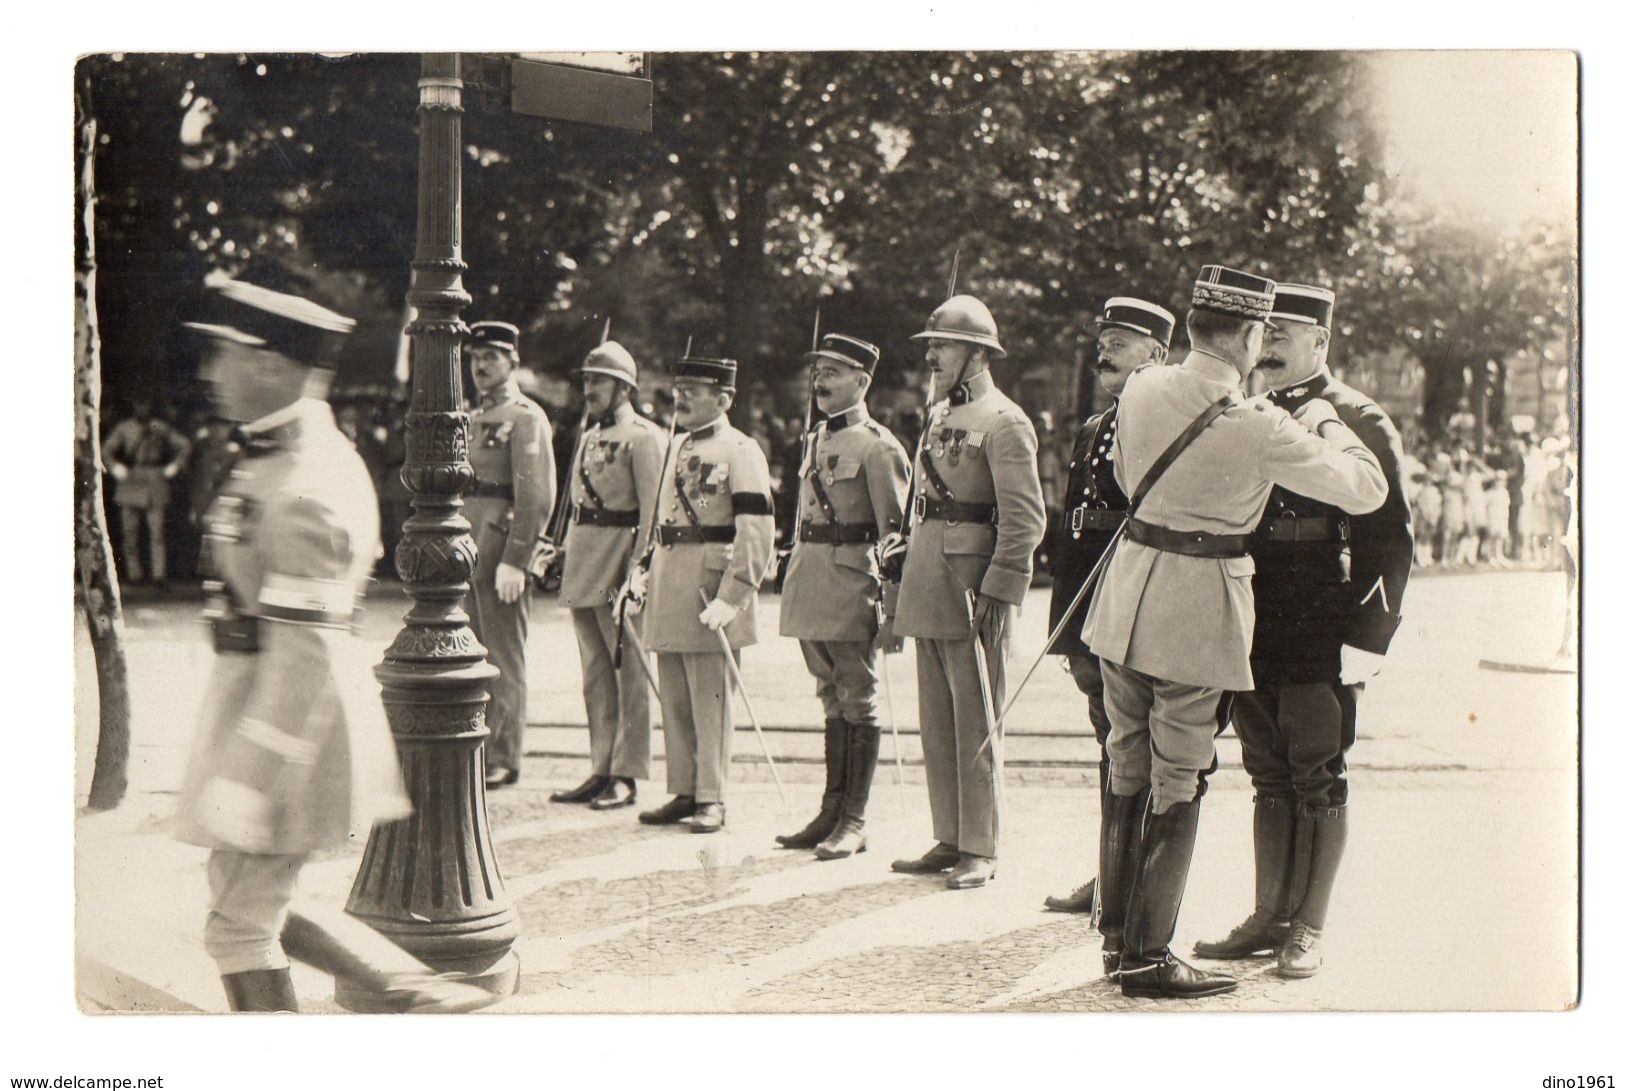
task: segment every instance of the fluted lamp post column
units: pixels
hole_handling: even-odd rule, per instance
[[[417,243],[408,298],[418,314],[408,331],[412,340],[412,391],[406,426],[407,458],[402,474],[414,507],[395,555],[396,568],[413,603],[376,673],[414,810],[409,818],[373,829],[346,908],[437,970],[465,972],[473,982],[502,995],[513,993],[518,981],[518,920],[498,869],[486,811],[483,744],[489,683],[498,675],[471,629],[463,604],[475,564],[475,546],[459,495],[474,481],[469,455],[470,421],[462,408],[461,343],[468,330],[460,314],[471,299],[462,286],[461,229],[462,62],[458,54],[425,54],[419,86],[420,145]],[[336,999],[352,1011],[385,1010],[378,997],[341,980]]]

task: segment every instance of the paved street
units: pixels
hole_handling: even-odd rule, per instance
[[[903,766],[901,787],[888,738],[872,804],[871,852],[832,864],[773,848],[772,834],[796,828],[815,810],[821,786],[819,712],[793,642],[774,640],[747,653],[743,671],[790,801],[782,805],[747,723],[740,722],[726,831],[711,838],[639,826],[631,810],[601,814],[546,802],[548,793],[586,774],[578,663],[566,621],[550,602],[538,607],[531,639],[533,725],[521,785],[491,794],[490,815],[509,892],[522,919],[522,989],[496,1011],[1078,1011],[1159,1009],[1557,1009],[1572,1001],[1577,985],[1575,676],[1482,669],[1479,662],[1548,663],[1560,640],[1562,578],[1521,572],[1418,578],[1390,662],[1361,704],[1361,741],[1352,753],[1353,833],[1327,936],[1327,970],[1308,982],[1279,979],[1264,960],[1240,964],[1244,985],[1232,996],[1186,1005],[1126,1000],[1099,977],[1099,938],[1082,920],[1041,910],[1042,899],[1092,875],[1097,816],[1094,743],[1069,680],[1053,662],[1043,665],[1009,720],[1006,842],[997,880],[982,892],[947,892],[939,880],[890,874],[888,861],[930,845],[910,650],[890,663]],[[170,840],[163,830],[210,656],[188,603],[129,603],[135,739],[130,800],[118,811],[77,820],[80,998],[85,1009],[222,1010],[218,981],[198,937],[203,908],[202,851]],[[1225,932],[1251,907],[1250,794],[1233,737],[1223,738],[1175,947]],[[331,854],[307,870],[307,897],[342,905],[359,850]],[[88,785],[96,705],[87,644],[79,637],[79,802]],[[1015,634],[1014,668],[1023,671],[1042,642],[1048,591],[1035,592]],[[379,653],[396,628],[405,598],[388,593],[369,609],[365,635]],[[300,995],[331,1009],[331,981],[298,968]],[[640,785],[644,804],[664,800],[658,763],[655,783]],[[768,602],[764,631],[776,626],[776,601]]]

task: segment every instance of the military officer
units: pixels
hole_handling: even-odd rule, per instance
[[[133,583],[144,579],[140,553],[140,529],[147,526],[153,583],[163,585],[167,572],[167,552],[165,538],[166,513],[170,500],[170,483],[188,463],[193,443],[161,415],[154,415],[151,396],[135,397],[133,415],[114,426],[103,445],[103,453],[116,484],[114,499],[119,509],[125,565]]]
[[[1186,319],[1192,349],[1180,367],[1140,369],[1130,377],[1119,400],[1114,472],[1131,498],[1157,462],[1164,467],[1125,532],[1092,603],[1082,637],[1100,659],[1110,725],[1111,796],[1103,822],[1098,911],[1106,970],[1119,976],[1126,996],[1195,997],[1231,991],[1235,978],[1193,968],[1172,954],[1170,947],[1196,838],[1202,772],[1212,766],[1218,709],[1222,692],[1252,689],[1248,660],[1254,614],[1248,537],[1263,516],[1270,488],[1278,483],[1356,511],[1375,511],[1387,495],[1377,461],[1324,400],[1309,400],[1295,416],[1261,398],[1242,405],[1238,391],[1257,361],[1276,287],[1272,280],[1215,264],[1202,269]]]
[[[394,747],[365,650],[354,637],[352,621],[378,553],[378,506],[365,465],[337,427],[325,401],[326,367],[354,322],[302,298],[234,280],[211,279],[207,312],[187,325],[206,336],[202,374],[223,417],[242,424],[241,455],[205,515],[205,573],[216,656],[182,790],[177,834],[208,849],[209,909],[204,928],[204,944],[219,966],[230,1007],[238,1011],[299,1010],[287,964],[290,956],[360,983],[409,1010],[466,1011],[493,1002],[493,995],[438,975],[363,924],[342,914],[289,912],[299,874],[313,852],[366,836],[371,825],[408,814]]]
[[[1098,330],[1096,371],[1102,388],[1113,401],[1105,410],[1083,422],[1076,435],[1069,467],[1065,504],[1053,548],[1053,585],[1049,621],[1051,633],[1057,630],[1089,574],[1101,559],[1130,506],[1113,473],[1118,398],[1130,374],[1142,366],[1164,364],[1176,322],[1174,315],[1159,305],[1138,298],[1121,296],[1108,299],[1095,323]],[[1100,769],[1101,810],[1104,814],[1109,792],[1110,764],[1105,745],[1110,732],[1098,659],[1081,639],[1082,622],[1094,591],[1091,587],[1052,646],[1052,654],[1066,656],[1066,668],[1087,701],[1090,722],[1101,748]],[[1062,912],[1091,912],[1096,884],[1092,878],[1068,895],[1047,897],[1045,907]]]
[[[981,887],[996,875],[1000,817],[999,740],[990,741],[994,716],[1003,702],[1009,621],[1031,583],[1033,555],[1044,534],[1046,518],[1037,465],[1037,437],[1031,422],[1015,403],[995,387],[989,368],[991,359],[1005,355],[989,308],[972,296],[956,295],[937,308],[915,339],[924,340],[933,389],[946,397],[927,418],[926,437],[913,470],[916,490],[895,612],[895,633],[916,638],[921,734],[936,845],[919,858],[894,861],[893,870],[914,873],[951,872],[947,885],[955,890]]]
[[[1277,953],[1280,974],[1307,978],[1322,965],[1319,941],[1347,834],[1346,753],[1355,740],[1355,705],[1366,681],[1377,672],[1397,627],[1414,549],[1401,470],[1400,434],[1380,405],[1331,376],[1327,366],[1335,293],[1313,285],[1279,284],[1258,368],[1271,388],[1270,401],[1293,413],[1310,399],[1324,399],[1375,456],[1387,482],[1387,499],[1379,509],[1361,515],[1276,485],[1254,542],[1256,621],[1250,662],[1256,688],[1236,696],[1235,725],[1254,790],[1255,905],[1252,914],[1223,941],[1196,943],[1195,953],[1206,958],[1240,958]]]
[[[800,473],[798,531],[785,580],[780,616],[780,634],[798,638],[825,713],[825,789],[818,814],[800,831],[775,838],[785,848],[813,848],[821,860],[844,858],[865,850],[865,810],[878,756],[880,732],[876,716],[877,653],[883,653],[878,615],[881,591],[874,546],[881,536],[900,531],[908,477],[908,456],[891,432],[868,415],[865,399],[881,354],[872,343],[831,332],[811,355],[816,406],[828,417],[811,432]]]
[[[751,437],[733,428],[726,414],[734,398],[737,364],[733,360],[685,356],[673,369],[676,423],[687,431],[669,453],[656,513],[655,545],[646,578],[648,648],[657,655],[670,801],[638,816],[645,824],[666,825],[689,819],[692,833],[709,833],[722,829],[732,730],[729,674],[725,657],[756,642],[756,597],[773,553],[774,526],[770,479],[765,454]],[[638,611],[640,572],[629,579],[629,614]]]
[[[485,321],[471,324],[465,351],[480,402],[472,417],[471,461],[477,481],[464,496],[465,514],[472,526],[478,553],[470,599],[472,628],[501,674],[492,684],[486,719],[491,734],[486,742],[486,783],[491,789],[513,784],[519,780],[526,715],[526,645],[532,596],[528,574],[556,496],[552,430],[544,410],[520,392],[514,373],[519,363],[518,328],[505,322]]]
[[[649,776],[650,732],[649,695],[645,671],[627,656],[640,654],[641,621],[636,618],[625,619],[635,638],[628,649],[611,603],[635,558],[643,556],[653,524],[661,470],[667,447],[665,433],[635,410],[638,369],[632,355],[616,341],[606,341],[590,352],[580,370],[589,420],[570,479],[572,519],[565,540],[565,567],[560,592],[561,604],[570,610],[581,656],[592,765],[591,776],[574,791],[553,794],[555,802],[589,803],[598,810],[628,806],[636,801],[636,781]],[[622,648],[621,668],[615,669],[615,648]]]

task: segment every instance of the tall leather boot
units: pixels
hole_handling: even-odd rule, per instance
[[[291,980],[290,970],[285,967],[280,969],[247,971],[222,975],[221,980],[232,1012],[298,1012],[299,1008]]]
[[[1097,891],[1097,880],[1090,879],[1067,895],[1055,895],[1046,897],[1044,906],[1052,911],[1074,913],[1092,913]],[[1103,822],[1110,791],[1110,763],[1109,758],[1102,747],[1102,755],[1099,762],[1100,780],[1100,812]]]
[[[1119,979],[1125,996],[1149,998],[1190,998],[1210,996],[1235,990],[1238,981],[1231,976],[1198,970],[1174,956],[1170,949],[1194,849],[1201,803],[1194,801],[1172,805],[1160,815],[1152,811],[1147,817],[1140,853],[1139,866],[1129,898]]]
[[[822,860],[842,859],[866,850],[865,812],[877,764],[881,733],[878,724],[848,724],[844,786],[838,822],[830,835],[816,846],[815,855]]]
[[[1255,864],[1255,907],[1251,914],[1222,940],[1196,942],[1194,952],[1198,957],[1225,960],[1275,955],[1287,940],[1294,907],[1301,896],[1294,894],[1294,848],[1296,804],[1292,798],[1259,794],[1254,797],[1253,835]]]
[[[497,1002],[497,995],[457,979],[459,975],[438,973],[360,921],[334,911],[313,909],[304,911],[290,911],[280,939],[287,955],[339,978],[343,978],[380,997],[390,1010],[417,1013],[447,1013],[472,1011]]]
[[[1104,798],[1101,822],[1098,874],[1093,922],[1101,934],[1103,968],[1107,977],[1116,979],[1122,954],[1125,922],[1150,794],[1149,786],[1132,796],[1122,796],[1111,793],[1108,785]]]
[[[1347,840],[1347,805],[1319,808],[1305,805],[1299,812],[1294,851],[1294,878],[1302,877],[1296,888],[1301,895],[1292,917],[1289,935],[1279,954],[1278,971],[1284,976],[1298,978],[1311,976],[1321,968],[1322,958],[1319,943],[1329,908],[1331,893]]]
[[[776,836],[775,841],[783,847],[795,849],[813,848],[832,834],[839,819],[847,774],[850,727],[843,719],[826,719],[824,729],[826,785],[818,813],[808,824],[796,833]]]

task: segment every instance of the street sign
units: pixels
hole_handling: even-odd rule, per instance
[[[648,69],[647,54],[613,53],[527,53],[514,55],[511,71],[511,108],[516,113],[648,132],[652,130],[653,84],[646,76]]]

